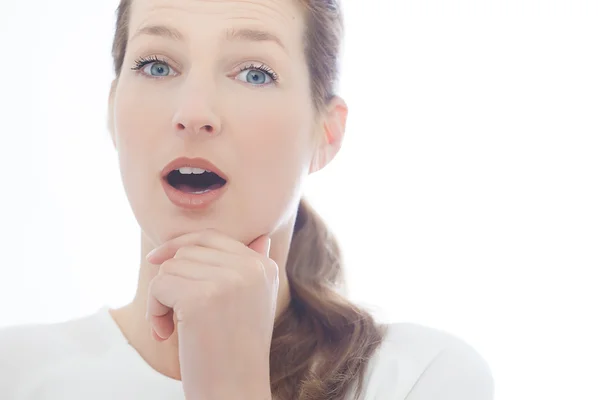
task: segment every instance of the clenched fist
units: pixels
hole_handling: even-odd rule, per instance
[[[278,266],[269,257],[270,239],[262,235],[248,246],[214,230],[205,230],[183,235],[159,246],[147,256],[149,263],[160,265],[159,272],[149,286],[147,317],[152,326],[154,339],[161,341],[168,339],[175,331],[175,322],[177,326],[181,375],[184,390],[187,400],[271,399],[269,376],[269,354],[275,316],[279,283]]]

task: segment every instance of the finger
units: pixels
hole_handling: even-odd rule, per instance
[[[227,268],[220,266],[209,265],[204,263],[200,264],[196,261],[177,259],[171,259],[160,265],[159,274],[167,274],[191,280],[206,280],[215,281],[231,279],[235,279],[239,274],[236,269]],[[238,265],[235,262],[232,266]]]
[[[273,261],[269,258],[270,238],[262,236],[249,245],[247,249],[249,255],[241,255],[228,253],[198,246],[188,246],[180,248],[174,257],[165,261],[160,267],[160,271],[194,279],[210,279],[222,276],[227,279],[229,271],[235,271],[244,276],[254,270],[257,266],[263,269],[268,268]],[[215,272],[208,272],[215,268]]]
[[[198,246],[184,246],[179,249],[171,260],[186,260],[208,265],[222,267],[230,267],[239,264],[243,261],[243,256],[236,254],[228,253],[210,248]],[[162,264],[169,262],[169,259]]]
[[[270,250],[271,240],[267,235],[263,235],[258,238],[248,245],[249,248],[255,251],[264,256],[269,257]]]
[[[151,331],[153,339],[159,342],[161,342],[165,340],[159,336],[158,335],[154,329],[155,328],[151,328]]]
[[[166,340],[174,333],[174,327],[173,314],[172,310],[185,293],[184,287],[189,285],[189,281],[180,277],[167,274],[159,274],[153,278],[149,285],[147,307],[147,318],[157,335],[161,338]]]
[[[174,330],[174,321],[173,317],[174,313],[172,309],[163,317],[152,317],[150,320],[152,328],[152,336],[156,341],[161,342],[166,340],[173,334]]]
[[[159,246],[147,255],[147,261],[153,264],[159,265],[168,259],[173,257],[181,247],[193,245],[205,247],[229,253],[242,254],[247,248],[244,244],[230,237],[215,230],[208,229],[197,232],[188,233],[168,241]]]

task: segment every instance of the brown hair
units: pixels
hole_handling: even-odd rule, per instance
[[[321,218],[303,199],[299,206],[286,268],[291,294],[291,304],[275,321],[270,354],[270,379],[273,398],[277,399],[322,400],[341,400],[346,398],[356,384],[355,399],[361,394],[362,384],[368,361],[377,349],[385,333],[385,326],[377,324],[369,313],[353,304],[339,293],[344,283],[340,249],[335,239]],[[315,108],[321,111],[334,95],[334,88],[338,73],[338,61],[343,29],[341,10],[337,0],[300,0],[304,6],[306,19],[305,49],[312,85],[311,90]],[[121,73],[128,41],[131,0],[121,0],[117,13],[116,31],[112,49],[116,77],[113,88]]]

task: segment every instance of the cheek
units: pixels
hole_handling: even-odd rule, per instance
[[[144,97],[134,95],[135,91],[124,87],[120,91],[115,104],[115,123],[117,151],[121,148],[125,150],[132,147],[142,146],[147,142],[142,140],[142,133],[147,134],[150,132],[148,128],[152,126],[152,118],[148,118],[156,113],[148,109],[148,99],[144,101]]]
[[[136,209],[145,206],[144,199],[144,193],[150,189],[146,186],[152,184],[153,173],[157,170],[156,158],[157,152],[158,128],[160,121],[164,121],[166,116],[158,110],[154,104],[162,104],[147,96],[141,96],[138,89],[131,87],[125,81],[115,100],[114,116],[115,140],[121,176],[129,199]]]
[[[148,167],[155,169],[157,165],[149,165],[160,148],[160,133],[165,125],[169,120],[165,107],[165,102],[155,98],[151,93],[147,94],[142,89],[138,88],[132,83],[125,80],[121,87],[115,102],[115,141],[123,174],[131,174],[135,171],[144,169],[148,172]]]
[[[298,104],[284,106],[278,105],[266,106],[253,109],[249,107],[239,115],[239,126],[235,130],[239,136],[238,142],[241,147],[236,153],[242,158],[240,162],[242,166],[247,167],[260,176],[268,176],[272,179],[277,179],[277,175],[284,179],[291,179],[302,172],[310,161],[311,123],[310,107]]]
[[[231,131],[235,136],[235,161],[238,180],[236,184],[236,196],[244,201],[237,208],[249,226],[260,226],[265,223],[274,224],[264,227],[265,231],[281,224],[291,213],[302,192],[303,182],[307,175],[312,156],[311,149],[311,108],[297,104],[283,106],[274,104],[270,106],[248,108],[235,114],[235,124],[232,120]]]

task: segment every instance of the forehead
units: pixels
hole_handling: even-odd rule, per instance
[[[130,38],[140,28],[147,25],[159,23],[171,26],[182,32],[187,37],[208,37],[219,35],[222,31],[240,26],[265,30],[274,34],[288,47],[297,46],[301,44],[304,31],[304,9],[299,0],[132,0],[129,34]]]

